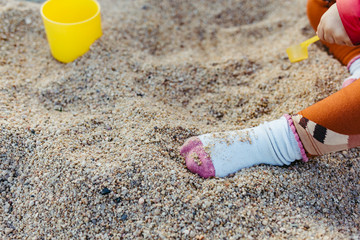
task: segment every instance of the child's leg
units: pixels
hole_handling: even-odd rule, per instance
[[[264,124],[254,128],[230,132],[203,135],[189,139],[182,147],[180,151],[185,158],[187,167],[193,172],[197,173],[203,177],[217,176],[222,177],[235,172],[243,168],[263,163],[274,165],[287,165],[298,159],[306,160],[304,153],[304,148],[309,155],[322,155],[331,152],[338,151],[350,148],[360,146],[360,80],[358,80],[325,99],[309,107],[287,119],[283,118]]]
[[[313,105],[300,112],[296,115],[292,116],[293,121],[302,143],[308,154],[313,155],[321,155],[354,147],[360,146],[360,80],[356,80],[356,81],[332,95]]]

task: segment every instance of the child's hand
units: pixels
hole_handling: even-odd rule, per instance
[[[332,44],[344,45],[353,46],[353,45],[343,26],[337,7],[335,2],[326,12],[325,12],[321,18],[320,22],[317,29],[317,34],[321,40],[325,41]]]

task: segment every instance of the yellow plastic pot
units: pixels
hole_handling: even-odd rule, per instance
[[[54,58],[61,62],[68,63],[74,60],[87,52],[92,44],[102,35],[101,25],[100,6],[97,1],[93,0],[49,0],[41,6],[41,14],[51,52]]]

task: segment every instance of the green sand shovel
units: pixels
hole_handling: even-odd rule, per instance
[[[288,47],[286,51],[288,55],[289,59],[292,63],[301,61],[308,58],[308,46],[313,43],[319,40],[319,36],[315,36],[299,44]]]

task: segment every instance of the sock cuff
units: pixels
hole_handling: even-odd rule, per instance
[[[302,161],[304,162],[308,162],[309,159],[308,158],[306,154],[305,150],[298,134],[294,125],[294,123],[290,115],[286,114],[284,114],[284,116],[287,120],[289,126],[294,135],[296,141],[300,150],[300,152],[302,157]]]
[[[350,68],[353,63],[357,60],[360,59],[360,55],[355,56],[357,57],[352,58],[348,64],[347,63],[347,68],[350,72]]]

